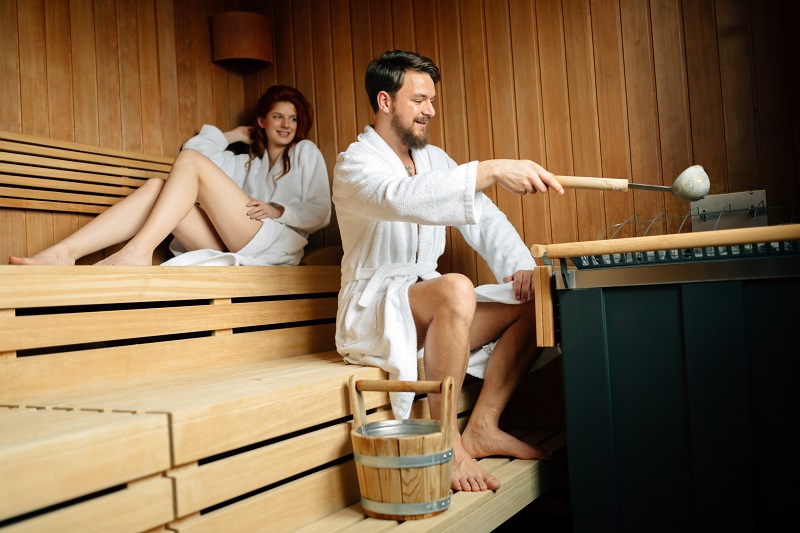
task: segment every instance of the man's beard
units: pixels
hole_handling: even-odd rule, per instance
[[[429,142],[429,133],[426,128],[423,135],[421,137],[416,135],[413,129],[414,122],[412,122],[412,126],[407,128],[402,125],[399,118],[396,114],[392,114],[391,125],[393,132],[399,137],[406,147],[413,150],[418,150],[426,147]]]

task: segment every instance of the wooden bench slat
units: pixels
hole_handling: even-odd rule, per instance
[[[225,530],[230,531],[255,531],[268,526],[271,532],[278,533],[294,530],[339,510],[358,498],[358,486],[353,462],[349,461],[294,481],[275,489],[187,521],[171,525],[178,533],[212,533]],[[298,509],[297,502],[302,502],[302,508]]]
[[[4,403],[22,404],[33,401],[48,402],[74,392],[85,393],[87,383],[91,383],[93,391],[119,388],[120,383],[143,382],[154,379],[189,373],[197,368],[198,357],[202,358],[205,367],[211,369],[252,362],[261,362],[298,355],[319,353],[333,348],[334,324],[323,324],[286,329],[280,329],[125,346],[26,357],[23,365],[12,359],[0,359],[0,389]],[[137,375],[131,376],[131,367],[137,367]]]
[[[0,309],[143,302],[280,296],[308,294],[338,293],[340,268],[336,266],[204,267],[171,267],[29,266],[22,268],[10,265],[0,265],[0,274],[5,282],[0,296]],[[185,275],[189,268],[193,269],[190,276]],[[21,282],[14,282],[17,275]]]
[[[59,203],[35,200],[29,200],[0,197],[0,207],[31,210],[51,211],[72,213],[99,214],[106,210],[107,206],[100,206],[85,204],[74,204],[58,202]]]
[[[155,178],[166,179],[170,169],[157,166],[153,168],[138,168],[134,166],[116,166],[113,161],[109,164],[91,163],[76,161],[53,159],[45,157],[2,151],[2,143],[0,143],[0,161],[15,164],[61,170],[83,172],[88,174],[135,178]]]
[[[31,438],[21,438],[16,442],[5,441],[0,448],[0,488],[4,491],[0,496],[0,520],[160,472],[169,467],[168,438],[167,417],[155,415],[123,415],[92,413],[77,414],[65,411],[38,411],[28,414],[32,419],[41,418],[40,424],[52,426],[38,432]],[[60,426],[51,424],[53,415],[69,418],[70,422]],[[86,424],[91,419],[95,419],[93,424]]]
[[[156,336],[237,328],[335,318],[337,307],[337,298],[291,300],[290,304],[282,301],[188,306],[135,310],[124,310],[29,316],[0,317],[0,331],[7,332],[0,337],[0,351],[7,351]]]
[[[38,441],[47,441],[64,433],[74,433],[86,428],[91,429],[99,424],[111,426],[120,418],[98,418],[96,414],[73,410],[32,408],[19,408],[17,413],[11,412],[0,414],[0,448],[8,455],[17,447],[25,448],[36,445]]]
[[[35,146],[56,147],[66,150],[89,154],[99,154],[127,159],[147,161],[167,165],[171,165],[175,158],[173,157],[152,154],[148,154],[79,143],[51,138],[46,138],[4,131],[0,131],[0,139],[21,144],[27,144]]]
[[[168,478],[155,477],[135,483],[122,490],[13,524],[3,529],[4,533],[30,533],[46,531],[111,531],[123,533],[136,533],[155,528],[174,519],[174,513],[172,504],[173,492],[172,484]]]
[[[11,197],[22,199],[29,199],[47,202],[48,201],[57,201],[63,203],[85,204],[92,205],[111,206],[122,198],[118,196],[111,196],[71,193],[64,192],[29,189],[20,189],[8,187],[0,187],[0,196]]]
[[[11,154],[32,155],[54,161],[63,161],[73,164],[77,161],[79,165],[92,164],[130,169],[137,169],[168,173],[173,162],[161,163],[139,158],[134,159],[118,155],[114,156],[94,153],[83,152],[48,146],[11,142],[0,140],[0,151]]]
[[[189,412],[179,411],[174,413],[183,421],[172,421],[174,453],[175,464],[186,463],[311,426],[346,416],[350,413],[349,401],[343,391],[350,374],[357,373],[363,379],[385,379],[386,375],[381,369],[364,367],[360,369],[350,370],[332,378],[330,387],[303,395],[289,398],[272,398],[266,403],[252,402],[256,397],[247,398],[240,408],[221,409],[216,405],[206,407],[208,413],[205,417],[191,416]]]
[[[37,178],[35,183],[45,182],[47,180],[51,180],[64,188],[75,187],[81,188],[88,184],[99,186],[103,185],[112,189],[123,188],[131,189],[136,188],[145,182],[145,178],[140,178],[82,172],[27,165],[12,164],[0,162],[0,176],[10,175]]]
[[[0,184],[24,187],[30,189],[50,189],[58,191],[76,191],[93,195],[104,194],[120,197],[127,196],[142,184],[144,180],[127,180],[133,182],[131,185],[109,185],[105,182],[97,183],[86,181],[78,181],[55,179],[50,176],[44,177],[24,175],[17,173],[9,174],[0,172]],[[23,191],[14,187],[10,192],[14,193]],[[4,165],[0,165],[0,171],[4,170]]]
[[[175,412],[181,409],[220,403],[228,399],[238,403],[240,398],[256,394],[263,398],[263,394],[282,395],[303,386],[307,382],[316,382],[319,376],[336,372],[346,365],[339,356],[332,353],[277,359],[278,365],[263,364],[262,370],[243,379],[237,379],[230,375],[236,372],[236,366],[225,366],[209,379],[196,379],[192,373],[152,380],[146,383],[132,384],[126,383],[125,389],[74,391],[69,394],[54,397],[34,407],[86,409],[93,410],[135,412]],[[288,366],[294,381],[272,377]]]

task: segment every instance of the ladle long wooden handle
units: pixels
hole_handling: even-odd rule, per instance
[[[555,179],[564,187],[582,189],[589,189],[627,192],[629,183],[627,179],[614,178],[587,177],[554,175]]]

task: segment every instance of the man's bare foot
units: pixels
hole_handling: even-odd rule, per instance
[[[68,254],[67,250],[55,245],[31,257],[23,257],[9,256],[8,265],[75,265],[75,259]]]
[[[463,448],[456,444],[454,447],[454,457],[452,463],[451,488],[454,490],[467,492],[492,490],[496,490],[500,487],[500,483],[495,477],[480,466]]]
[[[462,445],[469,455],[477,459],[492,456],[508,456],[523,459],[550,459],[552,455],[549,451],[526,443],[504,432],[495,426],[491,427],[473,428],[471,422],[465,430],[462,436]]]
[[[146,254],[137,253],[126,248],[125,248],[94,264],[98,266],[152,266],[152,253]]]

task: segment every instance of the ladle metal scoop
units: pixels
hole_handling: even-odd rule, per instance
[[[629,188],[662,192],[669,192],[682,200],[691,201],[696,201],[705,197],[710,188],[710,179],[701,165],[695,165],[686,169],[676,178],[671,187],[665,186],[630,183],[626,179],[570,176],[553,176],[562,186],[572,188],[606,190],[626,192]]]

